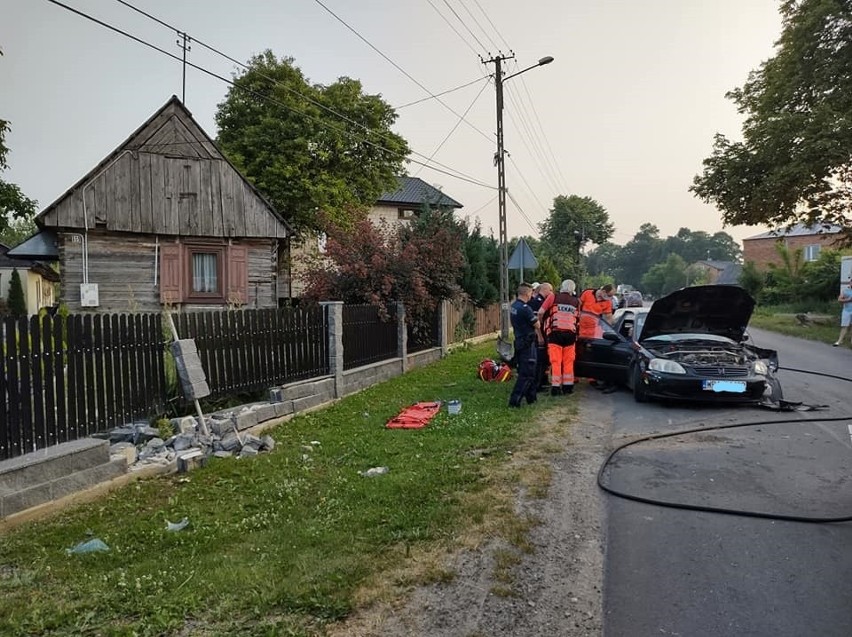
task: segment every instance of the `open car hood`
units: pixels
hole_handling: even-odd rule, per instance
[[[741,343],[755,305],[754,299],[743,289],[737,286],[719,285],[708,285],[684,288],[654,302],[649,311],[641,333],[641,341],[662,335],[684,333],[712,334],[730,338]]]

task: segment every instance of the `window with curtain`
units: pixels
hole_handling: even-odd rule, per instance
[[[192,289],[193,293],[202,294],[217,294],[221,293],[219,276],[218,259],[219,253],[203,252],[194,252],[191,254],[192,276]]]

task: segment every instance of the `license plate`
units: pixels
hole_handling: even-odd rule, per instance
[[[712,380],[704,380],[702,386],[703,390],[717,392],[744,393],[746,392],[746,383],[742,381]]]

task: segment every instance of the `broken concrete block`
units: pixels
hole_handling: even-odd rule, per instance
[[[243,430],[254,426],[258,424],[256,412],[248,410],[246,410],[232,415],[232,419],[238,430]]]
[[[240,457],[249,457],[258,455],[258,450],[253,447],[249,446],[244,446],[240,453]]]
[[[126,459],[128,466],[134,464],[138,458],[138,454],[136,446],[128,442],[121,442],[110,446],[110,456],[122,456]]]
[[[179,473],[185,473],[194,469],[205,466],[207,458],[200,450],[191,450],[183,453],[177,456],[177,465]]]
[[[275,441],[270,435],[266,435],[261,438],[262,444],[262,448],[270,451],[274,449],[275,445]]]

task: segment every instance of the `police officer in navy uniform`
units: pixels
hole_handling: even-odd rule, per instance
[[[512,304],[510,310],[510,316],[515,338],[514,343],[518,374],[516,382],[509,400],[509,407],[520,407],[524,397],[529,404],[535,403],[538,383],[537,372],[537,345],[544,340],[540,328],[538,316],[528,305],[532,295],[532,287],[527,283],[521,283],[518,288],[517,298]]]
[[[536,374],[538,391],[546,390],[550,388],[550,381],[548,370],[550,361],[549,359],[546,340],[547,336],[542,325],[542,333],[545,340],[537,345],[537,369]],[[533,296],[527,304],[534,312],[538,313],[543,303],[553,292],[553,286],[547,282],[541,283],[533,283]]]

